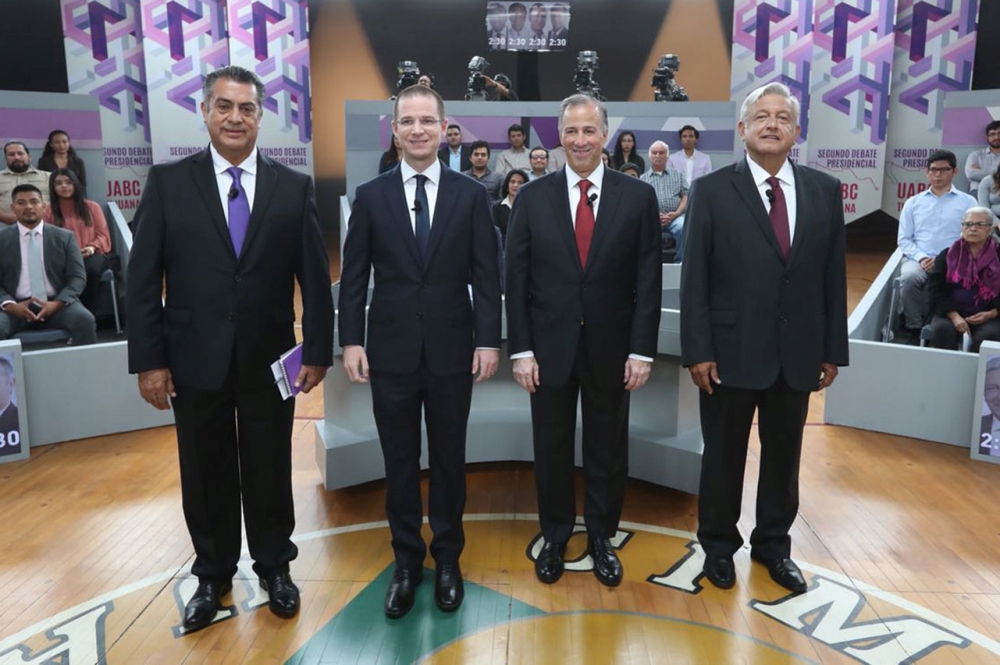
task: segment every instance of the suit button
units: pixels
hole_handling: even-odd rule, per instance
[[[415,314],[417,319],[421,319],[422,317],[422,313],[419,312]]]
[[[585,322],[583,318],[581,318],[580,321],[580,325],[583,326],[584,326]]]
[[[783,279],[783,284],[788,285],[786,284],[790,284],[790,279],[786,278]]]
[[[234,277],[234,281],[238,283],[242,281],[242,277],[239,275],[235,275]]]
[[[233,321],[235,320],[235,316],[234,313],[229,313],[227,318],[228,318],[229,321]]]
[[[780,320],[782,323],[786,323],[787,321],[787,317],[781,315]]]

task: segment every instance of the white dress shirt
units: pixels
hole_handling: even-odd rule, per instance
[[[779,180],[786,203],[789,228],[790,247],[794,241],[796,224],[797,199],[795,185],[794,171],[790,162],[786,159],[776,176]],[[772,187],[765,181],[772,176],[748,156],[746,160],[766,211],[770,214],[771,205],[766,192]]]
[[[43,236],[44,223],[40,222],[33,229],[29,229],[19,222],[16,225],[18,229],[20,244],[21,268],[16,291],[13,295],[20,301],[31,298],[32,296],[28,266],[28,246],[30,234],[34,232],[38,234],[36,241],[38,244],[43,270],[44,284],[47,296],[52,299],[56,294],[45,269],[45,254]],[[11,301],[5,301],[4,304]]]
[[[412,228],[415,235],[416,214],[414,209],[417,186],[416,175],[423,175],[427,177],[424,187],[428,203],[428,212],[430,224],[433,224],[436,201],[441,172],[441,160],[435,159],[423,172],[418,172],[403,159],[400,163],[400,169],[406,201]]]
[[[223,212],[228,226],[229,218],[229,192],[234,184],[234,179],[227,170],[234,166],[220,155],[214,146],[210,145],[214,171],[216,175],[219,194]],[[253,210],[256,186],[257,162],[257,149],[255,146],[251,153],[242,163],[237,166],[244,171],[241,175],[240,182],[247,196],[250,210]]]

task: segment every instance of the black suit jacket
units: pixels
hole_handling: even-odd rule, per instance
[[[471,151],[469,146],[465,144],[462,144],[460,150],[460,171],[465,171],[472,168],[470,156],[471,156]],[[438,156],[445,166],[450,167],[450,148],[447,144],[438,151]]]
[[[46,224],[42,233],[42,249],[45,273],[56,292],[52,299],[61,301],[67,305],[76,302],[86,285],[86,274],[80,250],[74,234],[66,229]],[[19,228],[16,223],[0,229],[0,301],[17,300],[16,291],[21,272],[21,262]]]
[[[795,233],[787,261],[783,259],[767,213],[745,159],[697,179],[692,187],[685,222],[686,243],[681,281],[681,341],[683,366],[715,360],[722,385],[747,389],[764,389],[772,385],[781,371],[792,390],[816,391],[822,364],[848,365],[845,247],[845,229],[840,181],[826,174],[793,163],[797,205]]]
[[[6,441],[10,432],[15,431],[19,431],[19,414],[17,406],[10,402],[9,405],[0,417],[0,435]],[[8,449],[11,447],[8,440]],[[16,448],[20,448],[19,444]]]
[[[358,187],[345,243],[340,288],[340,341],[343,346],[365,344],[371,370],[405,375],[416,371],[423,358],[430,373],[441,375],[469,372],[475,347],[499,348],[501,339],[500,285],[496,235],[484,186],[442,165],[426,261],[421,263],[405,197],[401,173],[398,167]],[[370,273],[374,266],[374,290],[367,318],[367,345],[365,310]]]
[[[565,168],[521,186],[511,212],[506,243],[506,298],[509,354],[532,350],[539,365],[540,383],[553,387],[565,384],[574,363],[581,329],[585,324],[590,364],[599,381],[621,381],[629,353],[652,357],[656,354],[660,314],[662,271],[657,200],[652,186],[631,177],[605,168],[594,233],[585,270],[581,267],[569,203]]]
[[[135,219],[135,239],[128,268],[129,372],[170,368],[174,383],[208,391],[220,388],[234,359],[241,386],[261,386],[275,382],[268,366],[295,344],[294,286],[297,278],[301,289],[303,311],[304,365],[331,366],[333,318],[328,259],[318,223],[312,179],[258,154],[255,198],[241,256],[237,259],[222,207],[211,155],[208,149],[179,161],[151,167]],[[166,280],[166,302],[160,301],[164,276]]]

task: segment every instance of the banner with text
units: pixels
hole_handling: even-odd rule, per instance
[[[129,220],[134,213],[151,163],[150,131],[140,15],[139,0],[62,0],[61,6],[70,93],[89,94],[99,99],[107,185],[107,199],[115,201]],[[89,188],[100,187],[102,183],[91,183]]]
[[[209,144],[209,137],[202,118],[201,109],[203,77],[219,67],[229,64],[229,49],[227,28],[226,0],[188,0],[184,4],[171,0],[142,0],[142,23],[151,123],[154,130],[152,140],[152,158],[154,163],[173,161],[203,149]]]
[[[895,47],[890,114],[891,120],[887,137],[887,154],[882,204],[883,211],[897,218],[906,199],[928,187],[926,172],[926,159],[930,152],[942,146],[945,92],[970,90],[975,51],[979,0],[898,0],[895,28]]]
[[[267,91],[258,145],[262,153],[278,162],[312,176],[313,168],[308,16],[308,0],[228,0],[229,47],[231,64],[254,70],[265,83]]]
[[[894,36],[895,0],[819,0],[815,6],[812,104],[808,111],[809,123],[823,131],[814,131],[808,143],[807,164],[839,178],[842,183],[845,220],[849,222],[881,208]]]

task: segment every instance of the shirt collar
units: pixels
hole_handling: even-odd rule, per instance
[[[405,183],[419,174],[426,176],[429,181],[436,186],[440,182],[441,164],[440,160],[435,159],[424,171],[420,172],[416,171],[404,158],[400,162],[400,169],[403,183]]]
[[[602,186],[605,169],[603,161],[600,161],[594,171],[586,178],[596,190],[600,190]],[[567,164],[566,169],[567,184],[570,189],[577,187],[578,183],[583,179]]]
[[[34,231],[36,231],[41,235],[43,231],[43,227],[45,226],[44,222],[38,224],[32,229],[30,229],[19,222],[17,222],[18,231],[20,237],[23,237]]]
[[[218,176],[227,172],[227,170],[233,166],[230,162],[221,156],[214,146],[210,144],[209,148],[212,156],[214,171]],[[244,172],[254,176],[256,175],[258,150],[255,146],[251,153],[241,164],[237,165]]]
[[[954,194],[958,194],[960,190],[957,189],[953,183],[948,191],[941,195],[941,197],[948,196]],[[937,197],[930,187],[929,187],[920,194]]]
[[[749,167],[756,186],[761,187],[771,175],[764,168],[759,165],[747,155],[746,160]],[[782,186],[794,188],[795,184],[794,171],[790,162],[787,158],[776,175]]]

